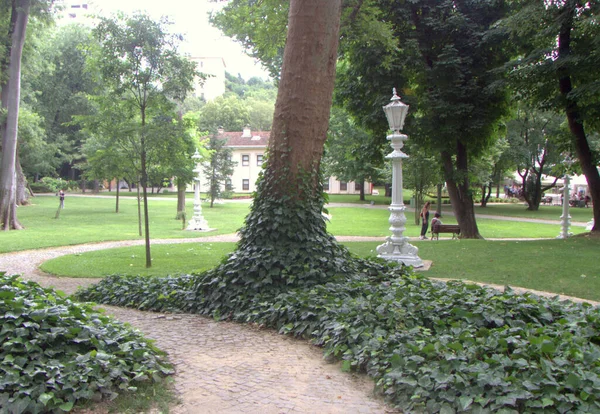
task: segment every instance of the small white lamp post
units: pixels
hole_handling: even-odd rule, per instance
[[[569,214],[570,188],[570,177],[567,175],[564,176],[563,201],[563,206],[561,218],[561,230],[560,234],[555,238],[559,239],[564,239],[568,238],[573,235],[569,230],[571,222],[571,217]]]
[[[424,267],[423,261],[418,256],[418,248],[408,243],[408,237],[402,236],[405,230],[406,218],[402,190],[402,160],[409,157],[401,149],[408,137],[400,132],[403,127],[404,122],[409,106],[401,102],[394,87],[391,102],[383,108],[387,118],[392,134],[387,136],[393,150],[386,158],[392,160],[392,202],[389,208],[390,214],[389,222],[392,235],[386,238],[386,243],[377,247],[378,256],[387,260],[400,262],[415,267]]]
[[[190,158],[196,160],[196,168],[192,171],[196,173],[195,182],[194,207],[194,213],[192,219],[188,223],[186,230],[203,231],[210,230],[208,224],[202,215],[201,201],[200,196],[200,189],[201,171],[202,171],[200,159],[202,158],[196,148],[195,154]]]

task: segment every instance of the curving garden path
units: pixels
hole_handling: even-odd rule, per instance
[[[157,346],[168,353],[170,361],[175,365],[174,386],[180,403],[170,411],[177,414],[244,413],[386,413],[395,412],[374,395],[374,384],[370,378],[341,372],[339,365],[326,362],[320,349],[302,341],[252,326],[217,321],[198,315],[153,313],[103,305],[108,313],[142,331],[145,336],[156,341]],[[55,278],[42,272],[37,267],[45,261],[63,255],[102,249],[142,244],[144,241],[122,241],[59,247],[10,253],[0,255],[0,269],[10,274],[20,274],[23,278],[36,281],[41,285],[73,293],[78,287],[95,283],[98,279]],[[201,241],[237,241],[236,235],[203,237]],[[166,243],[198,242],[200,239],[178,239],[174,240],[152,240],[153,244]],[[100,409],[92,413],[104,412]]]

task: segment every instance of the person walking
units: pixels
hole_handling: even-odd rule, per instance
[[[59,193],[60,207],[62,209],[64,209],[64,203],[65,195],[64,190],[61,189]]]
[[[424,205],[420,213],[420,215],[422,222],[422,226],[421,230],[420,239],[423,240],[427,239],[426,235],[428,228],[429,224],[429,220],[430,208],[431,203],[429,201],[424,204]]]

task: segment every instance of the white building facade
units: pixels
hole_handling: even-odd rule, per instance
[[[270,133],[269,131],[253,131],[249,128],[244,128],[243,132],[227,132],[219,130],[219,138],[226,140],[225,146],[232,150],[232,160],[237,163],[230,179],[231,184],[235,193],[253,193],[256,189],[256,182],[263,165],[264,159],[268,145]],[[324,181],[324,191],[330,194],[360,194],[360,184],[353,182],[341,182],[334,177],[330,177]],[[370,183],[366,182],[362,184],[365,189],[365,194],[371,194],[371,187]],[[202,184],[203,188],[207,185],[207,181],[203,177]]]

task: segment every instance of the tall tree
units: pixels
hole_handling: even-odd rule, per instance
[[[326,151],[324,159],[324,171],[328,177],[332,175],[342,181],[353,181],[361,185],[359,199],[365,201],[364,181],[376,182],[380,175],[381,154],[382,150],[380,146],[373,142],[368,133],[346,112],[339,108],[334,108],[331,116],[328,137],[326,143]]]
[[[210,199],[210,207],[212,208],[215,200],[223,195],[223,188],[225,188],[225,192],[230,192],[234,189],[228,184],[228,180],[233,173],[236,162],[231,159],[232,152],[231,148],[225,147],[226,141],[219,138],[217,134],[213,133],[210,137],[206,148],[210,153],[210,162],[205,164],[203,170],[204,175],[208,181],[203,185],[208,188],[208,192]]]
[[[30,0],[15,0],[12,5],[9,33],[10,45],[9,53],[5,54],[9,57],[8,63],[2,63],[2,69],[8,68],[8,78],[2,84],[2,107],[6,109],[7,114],[5,128],[1,129],[2,133],[2,160],[0,172],[0,224],[3,230],[22,229],[22,225],[18,221],[16,211],[16,194],[18,117],[20,101],[21,65],[22,52],[25,41],[27,24],[31,5]]]
[[[147,138],[148,110],[168,106],[170,97],[181,103],[184,99],[186,94],[193,89],[194,76],[198,75],[195,69],[195,64],[179,55],[177,51],[177,42],[181,37],[168,33],[166,28],[167,20],[154,21],[148,15],[137,13],[130,17],[120,14],[111,18],[101,18],[93,33],[100,44],[95,63],[100,70],[104,80],[112,91],[115,99],[127,99],[137,108],[139,116],[139,154],[141,174],[141,186],[143,197],[146,267],[151,267],[151,260],[147,190],[148,183],[147,148]]]
[[[379,1],[381,20],[390,24],[397,48],[390,63],[386,42],[377,42],[373,51],[363,42],[348,46],[346,55],[349,65],[341,90],[351,111],[367,118],[378,105],[375,99],[361,103],[362,95],[356,91],[381,90],[383,82],[402,87],[404,100],[412,106],[405,128],[411,139],[417,141],[422,150],[438,154],[456,218],[461,228],[462,238],[481,238],[474,214],[472,191],[469,178],[469,161],[480,155],[494,140],[496,126],[508,108],[506,91],[497,85],[501,75],[493,70],[506,62],[510,55],[510,50],[506,45],[507,35],[495,27],[496,23],[507,14],[507,5],[502,1],[475,0],[457,1],[427,0],[416,2]],[[380,59],[385,59],[386,64],[380,66],[373,63]]]
[[[257,186],[257,193],[240,234],[241,238],[235,252],[225,263],[209,272],[203,280],[216,280],[198,285],[205,311],[224,315],[255,300],[252,294],[283,290],[294,285],[309,285],[322,282],[350,268],[351,256],[326,231],[326,225],[321,213],[324,201],[320,176],[320,164],[327,132],[336,65],[341,0],[291,0],[290,6],[287,43],[285,49],[284,60],[265,170]],[[213,300],[227,297],[231,300]]]
[[[512,29],[516,43],[522,47],[523,55],[510,65],[510,78],[525,99],[544,109],[552,109],[566,115],[570,132],[570,145],[587,180],[590,194],[593,200],[593,212],[595,224],[592,233],[600,233],[600,174],[597,167],[600,161],[600,154],[594,150],[589,131],[600,132],[600,91],[598,84],[597,68],[600,67],[600,27],[598,23],[600,4],[596,1],[562,0],[551,1],[527,0],[522,3],[522,7],[516,14],[506,21],[507,26]]]
[[[86,66],[86,54],[94,40],[91,35],[91,29],[77,24],[70,24],[45,31],[45,35],[38,43],[38,69],[27,77],[29,87],[36,92],[24,97],[24,102],[43,118],[47,144],[57,149],[54,156],[61,165],[57,171],[60,176],[73,180],[79,179],[81,164],[85,163],[81,153],[81,148],[87,137],[78,123],[71,122],[74,116],[82,116],[93,113],[93,105],[88,99],[87,95],[93,93],[96,86],[97,75],[90,66]]]
[[[511,120],[507,122],[507,137],[509,146],[506,151],[507,156],[511,159],[522,182],[522,194],[528,206],[527,210],[538,211],[543,193],[556,185],[560,174],[566,172],[562,166],[562,157],[557,144],[562,139],[563,133],[560,127],[565,118],[552,112],[537,111],[524,105],[520,105]],[[553,177],[550,183],[543,184],[542,179],[548,176]]]

